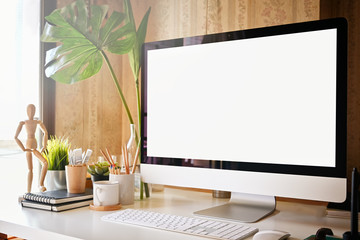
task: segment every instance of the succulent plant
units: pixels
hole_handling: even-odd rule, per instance
[[[109,171],[110,164],[107,162],[96,162],[98,163],[92,164],[87,166],[87,169],[88,173],[94,176],[108,176],[110,172]]]

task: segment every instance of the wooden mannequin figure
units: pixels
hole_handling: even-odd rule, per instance
[[[42,121],[33,119],[36,111],[34,104],[29,104],[27,107],[27,114],[29,118],[28,120],[22,121],[19,124],[15,136],[15,140],[21,149],[26,152],[27,163],[28,165],[27,188],[27,192],[31,192],[31,188],[33,179],[33,170],[32,153],[39,159],[42,165],[41,173],[40,177],[39,186],[40,191],[43,192],[47,190],[44,186],[44,181],[47,171],[48,165],[47,160],[40,154],[46,149],[48,137],[48,133]],[[44,135],[43,140],[43,146],[40,152],[37,149],[37,142],[35,136],[36,129],[38,124]],[[23,144],[18,138],[18,137],[24,125],[27,133],[26,148]]]

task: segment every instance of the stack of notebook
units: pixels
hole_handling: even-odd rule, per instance
[[[53,211],[57,212],[71,209],[90,205],[92,201],[93,197],[93,189],[86,189],[85,193],[81,193],[77,194],[73,193],[68,193],[66,189],[58,190],[50,191],[35,193],[27,193],[23,195],[24,200],[20,201],[23,207],[27,207],[46,210]]]

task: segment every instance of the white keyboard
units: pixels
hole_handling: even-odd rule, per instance
[[[242,239],[255,234],[259,229],[235,223],[231,223],[214,220],[205,219],[201,218],[187,217],[141,210],[130,209],[126,209],[109,214],[102,217],[101,220],[121,224],[123,223],[171,231],[201,236],[218,239],[226,239],[233,240]]]

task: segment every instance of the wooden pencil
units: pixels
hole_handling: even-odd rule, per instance
[[[111,160],[112,164],[115,165],[115,162],[114,162],[108,149],[107,147],[106,150],[106,151],[110,160]]]
[[[123,158],[122,156],[123,159],[125,171],[126,173],[126,159],[123,145],[122,147],[122,154]]]
[[[134,174],[136,169],[138,155],[139,155],[140,144],[140,140],[136,151],[135,157],[133,161],[133,164],[131,173]]]
[[[124,151],[122,152],[124,152],[124,156],[125,170],[126,174],[129,174],[130,173],[129,168],[128,154],[126,146],[123,147]]]
[[[119,167],[121,172],[122,167],[124,163],[123,156],[120,156],[119,163]]]
[[[100,151],[106,161],[109,162],[110,165],[112,165],[112,164],[109,160],[104,152],[100,149]]]
[[[125,157],[125,155],[123,146],[121,147],[122,155],[122,159],[124,167],[125,168],[126,168],[125,165],[126,165],[125,160],[126,162]]]

